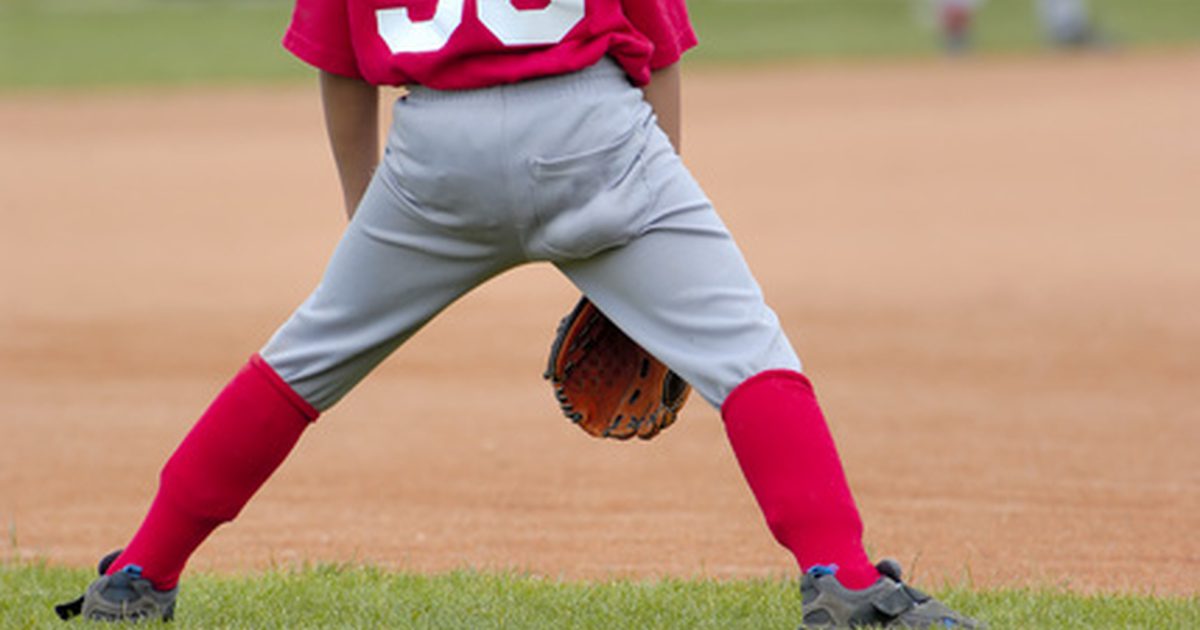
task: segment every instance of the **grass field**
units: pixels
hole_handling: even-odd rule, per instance
[[[307,76],[311,71],[284,52],[278,43],[289,17],[290,0],[4,0],[0,2],[0,90],[44,86],[113,86],[140,84],[284,80]],[[689,6],[703,44],[688,58],[703,62],[738,62],[792,57],[825,58],[938,55],[937,40],[923,16],[925,0],[691,0]],[[1124,46],[1200,44],[1200,2],[1186,0],[1094,0],[1098,21]],[[984,5],[978,19],[977,49],[981,54],[1036,50],[1041,44],[1030,0],[992,0]]]
[[[195,576],[186,581],[175,628],[293,628],[304,627],[437,628],[602,629],[623,628],[736,629],[759,630],[794,628],[800,618],[799,599],[794,582],[779,580],[725,582],[674,580],[643,582],[616,581],[601,583],[563,582],[513,574],[485,574],[466,571],[430,576],[391,573],[369,568],[323,566],[301,571],[273,572],[251,577]],[[939,591],[938,595],[957,608],[988,620],[993,629],[1183,629],[1200,627],[1200,599],[1100,595],[1086,596],[1061,591],[1010,590],[979,593],[960,588]],[[0,623],[7,628],[62,628],[51,605],[76,597],[91,579],[87,571],[0,563]]]

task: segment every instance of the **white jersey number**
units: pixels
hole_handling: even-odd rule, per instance
[[[476,0],[476,16],[484,26],[503,43],[508,46],[550,44],[558,42],[584,17],[584,0],[551,0],[545,7],[538,9],[519,9],[509,0]],[[444,47],[464,19],[464,0],[437,0],[435,13],[432,19],[417,22],[412,20],[406,7],[381,9],[376,12],[378,32],[393,53],[421,53],[434,52]]]

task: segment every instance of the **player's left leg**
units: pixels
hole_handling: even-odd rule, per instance
[[[284,460],[317,415],[334,405],[380,362],[446,306],[468,290],[521,260],[510,233],[491,227],[497,223],[482,192],[483,204],[452,204],[447,208],[421,201],[410,192],[431,184],[411,164],[398,162],[406,155],[428,156],[428,151],[411,150],[411,144],[422,140],[418,132],[436,135],[462,117],[441,108],[398,103],[397,110],[404,110],[405,134],[394,134],[388,152],[331,259],[320,284],[272,338],[226,386],[205,411],[162,469],[159,489],[142,524],[122,553],[105,567],[106,574],[93,583],[78,612],[90,617],[167,617],[173,610],[174,590],[189,557],[218,526],[233,519]],[[430,174],[436,183],[463,193],[466,185],[440,184],[444,169]],[[502,186],[504,173],[484,170],[495,178],[484,182]],[[487,117],[476,117],[483,128],[474,137],[488,131]]]
[[[136,534],[124,549],[105,558],[100,565],[101,576],[91,584],[83,598],[55,607],[62,619],[82,614],[86,619],[111,621],[166,620],[173,618],[179,577],[190,554],[222,523],[233,519],[253,494],[280,465],[310,423],[317,418],[318,411],[292,391],[257,354],[223,388],[176,449],[161,471],[158,491]]]

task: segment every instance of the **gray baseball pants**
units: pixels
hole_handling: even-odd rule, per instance
[[[555,265],[621,329],[690,383],[718,409],[730,391],[747,378],[767,369],[800,369],[800,363],[731,236],[659,127],[648,104],[615,63],[606,59],[578,73],[477,90],[446,92],[417,87],[396,102],[385,154],[318,287],[260,351],[261,356],[307,401],[322,411],[332,406],[367,374],[450,303],[493,276],[522,263],[547,261]],[[559,313],[547,313],[547,344]]]

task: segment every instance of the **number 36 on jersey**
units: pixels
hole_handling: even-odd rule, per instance
[[[543,8],[527,9],[518,8],[509,0],[477,0],[475,4],[476,17],[491,33],[507,46],[555,44],[585,17],[584,0],[550,0]],[[436,0],[436,8],[432,19],[421,21],[412,20],[407,7],[381,9],[376,12],[378,32],[393,54],[404,53],[427,53],[437,51],[444,47],[463,21],[465,14],[465,0]]]

